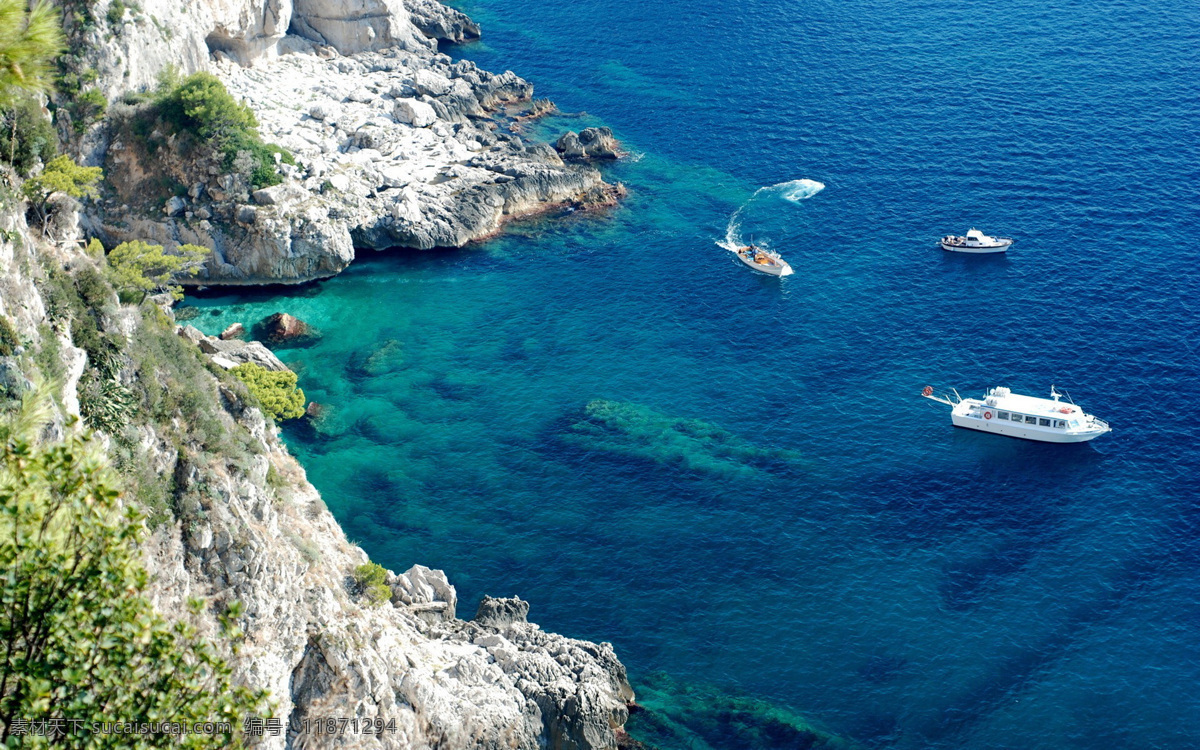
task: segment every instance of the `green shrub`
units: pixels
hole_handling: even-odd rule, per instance
[[[211,73],[199,72],[184,79],[160,96],[158,103],[162,118],[177,129],[194,132],[203,139],[221,139],[254,131],[258,123],[249,107],[233,99],[221,81]]]
[[[0,356],[11,356],[14,352],[16,347],[21,346],[21,341],[18,333],[12,323],[7,317],[0,315]]]
[[[276,169],[275,155],[284,163],[295,165],[293,155],[279,146],[263,142],[257,129],[258,123],[249,107],[237,101],[230,95],[222,82],[210,73],[200,72],[179,80],[177,70],[171,69],[160,75],[159,89],[151,115],[155,115],[175,131],[191,133],[200,141],[210,143],[222,154],[225,168],[246,175],[253,189],[278,184],[282,179]],[[135,131],[144,137],[151,131],[153,117],[142,117],[141,123],[135,123]]]
[[[89,88],[72,97],[67,107],[72,119],[72,126],[77,135],[82,135],[94,123],[102,119],[107,111],[108,100],[100,90],[95,88]]]
[[[49,324],[44,324],[39,327],[37,347],[33,355],[34,362],[45,381],[49,383],[61,382],[66,374],[66,369],[61,356],[61,347],[59,339]]]
[[[37,212],[44,226],[46,218],[47,202],[54,193],[61,192],[74,198],[93,197],[98,194],[96,183],[102,178],[102,170],[98,167],[84,167],[77,165],[68,155],[61,155],[50,160],[36,177],[28,178],[22,186],[22,192]]]
[[[371,605],[376,606],[389,602],[392,593],[386,582],[386,570],[378,564],[369,562],[355,568],[354,579],[359,589],[367,598]]]
[[[97,369],[90,370],[81,378],[78,391],[80,412],[87,426],[114,436],[118,435],[128,422],[131,409],[136,403],[136,399],[130,390],[111,377],[106,377]]]
[[[141,561],[142,516],[122,500],[114,479],[97,447],[73,431],[60,443],[38,444],[35,437],[50,419],[45,395],[26,397],[19,417],[0,425],[0,569],[0,601],[20,605],[0,607],[0,640],[9,647],[0,652],[0,723],[11,729],[16,718],[36,723],[65,716],[89,722],[224,721],[236,729],[225,734],[145,735],[137,747],[165,745],[199,748],[244,747],[240,730],[242,716],[267,714],[266,693],[236,686],[223,652],[236,651],[241,634],[235,623],[241,608],[230,605],[219,617],[219,639],[210,641],[184,622],[169,624],[156,612],[146,592],[150,578]],[[119,746],[69,726],[56,743],[68,747]],[[203,602],[190,601],[192,612],[201,611]]]
[[[32,96],[21,96],[0,117],[0,159],[6,161],[22,176],[28,176],[31,169],[40,162],[48,162],[57,152],[57,136],[50,119],[43,113],[40,102]]]
[[[107,259],[113,281],[124,300],[141,302],[151,292],[161,290],[169,291],[176,300],[183,298],[182,287],[171,283],[177,274],[196,275],[210,251],[206,248],[188,244],[180,245],[174,254],[166,254],[162,245],[152,245],[139,240],[119,244],[110,252]]]
[[[272,371],[252,363],[246,363],[233,368],[230,372],[241,381],[245,383],[250,394],[267,415],[276,421],[298,418],[304,415],[305,397],[303,391],[297,387],[297,375],[290,371]]]
[[[103,245],[98,239],[93,237],[86,243],[85,251],[88,256],[95,260],[102,260],[105,256],[105,251]]]
[[[39,285],[50,319],[60,325],[70,325],[72,343],[87,352],[89,365],[97,369],[106,378],[114,377],[120,366],[120,355],[126,341],[119,333],[102,331],[101,320],[112,304],[113,289],[94,268],[84,267],[73,277],[53,265],[46,269],[46,280]]]
[[[106,14],[107,19],[110,25],[115,26],[121,23],[124,17],[127,7],[123,0],[113,0]]]
[[[138,416],[161,426],[170,426],[181,431],[175,436],[182,442],[199,442],[206,450],[231,455],[246,451],[245,447],[234,442],[233,435],[243,436],[243,432],[227,430],[219,415],[223,412],[212,378],[200,349],[173,334],[174,325],[156,306],[147,305],[142,307],[143,317],[138,334],[129,342],[128,351],[135,373],[134,388],[139,400]]]

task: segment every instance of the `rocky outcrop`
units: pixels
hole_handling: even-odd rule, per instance
[[[584,129],[577,134],[573,131],[569,131],[561,136],[555,144],[555,148],[565,158],[578,161],[597,160],[615,160],[623,154],[619,143],[613,136],[611,129],[607,127],[592,127]]]
[[[178,335],[194,343],[215,364],[225,369],[231,369],[241,364],[254,364],[272,371],[283,371],[289,369],[274,353],[261,343],[256,341],[245,341],[235,338],[224,339],[205,335],[193,326],[180,326],[177,331]]]
[[[256,331],[260,337],[265,339],[267,343],[276,346],[284,345],[292,346],[310,343],[319,337],[319,333],[303,321],[286,313],[277,312],[262,320],[256,327]]]
[[[245,177],[231,172],[221,159],[191,160],[166,138],[152,149],[138,139],[137,108],[114,105],[115,130],[104,166],[116,193],[90,211],[90,229],[111,243],[140,238],[169,246],[189,242],[214,249],[202,273],[186,284],[229,284],[293,283],[336,275],[352,261],[355,247],[456,247],[496,233],[508,219],[583,201],[605,187],[598,172],[587,166],[566,164],[549,145],[526,145],[518,135],[503,132],[488,113],[508,103],[528,101],[533,87],[510,72],[497,75],[428,51],[413,53],[394,48],[345,58],[294,53],[249,69],[228,62],[213,66],[233,94],[253,106],[264,138],[293,152],[300,166],[281,165],[285,184],[252,192]],[[188,188],[186,195],[146,200],[160,190],[164,173]]]
[[[481,34],[479,26],[461,11],[445,6],[435,0],[406,0],[411,22],[423,33],[431,38],[460,43],[480,38]]]

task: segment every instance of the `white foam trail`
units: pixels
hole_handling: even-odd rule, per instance
[[[768,191],[778,193],[780,197],[794,203],[810,198],[822,191],[826,187],[823,183],[813,180],[803,178],[761,187],[733,213],[729,221],[724,239],[715,243],[731,252],[747,244],[742,238],[740,233],[742,212],[763,193]],[[765,241],[758,241],[757,245],[769,248],[769,243]]]
[[[773,186],[780,189],[780,194],[783,199],[793,202],[798,202],[812,197],[823,190],[826,186],[822,183],[817,181],[806,179],[799,179]]]

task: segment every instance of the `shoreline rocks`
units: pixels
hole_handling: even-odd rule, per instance
[[[624,153],[609,127],[588,127],[577,133],[569,131],[561,136],[555,144],[555,148],[565,159],[579,161],[606,160],[616,160]]]
[[[191,325],[176,327],[176,334],[193,343],[217,365],[225,369],[231,369],[241,364],[255,364],[272,371],[283,371],[289,369],[274,353],[261,343],[256,341],[246,341],[234,338],[228,340],[206,335]]]
[[[276,346],[299,346],[309,344],[320,338],[320,334],[305,322],[286,313],[276,312],[261,321],[256,327],[256,333],[270,344]]]

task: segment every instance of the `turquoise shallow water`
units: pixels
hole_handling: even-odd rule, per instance
[[[485,42],[453,51],[493,70],[516,69],[569,113],[538,126],[546,136],[602,121],[638,155],[607,172],[631,186],[631,198],[611,215],[518,223],[506,237],[459,251],[366,253],[340,278],[299,289],[199,296],[197,325],[209,332],[286,310],[323,330],[317,345],[280,351],[328,414],[316,428],[293,422],[284,434],[348,533],[383,565],[402,571],[415,561],[447,570],[468,615],[481,594],[523,596],[544,628],[614,643],[636,681],[654,670],[793,708],[825,728],[869,746],[905,748],[1186,748],[1200,746],[1200,556],[1197,467],[1197,232],[1200,213],[1200,15],[1191,4],[980,2],[577,2],[475,0],[460,5],[484,24]],[[952,429],[946,411],[916,396],[926,383],[977,393],[998,383],[1042,396],[1053,383],[1114,426],[1114,434],[1082,447],[1033,444]],[[782,251],[797,273],[781,280],[752,275],[716,244],[741,206],[741,231]],[[935,249],[936,237],[973,226],[1018,238],[1008,258],[962,258]],[[758,187],[807,178],[827,186],[798,202]],[[711,747],[743,747],[732,733]]]

